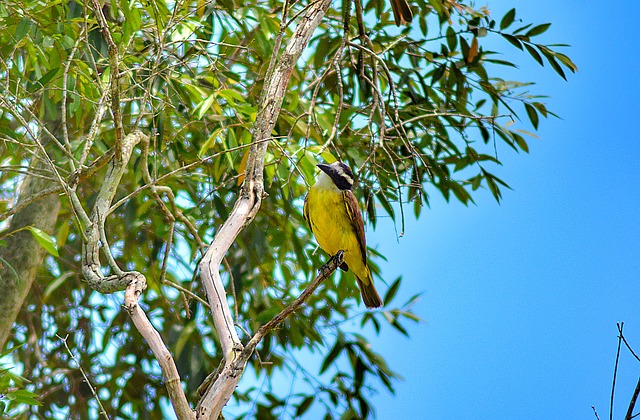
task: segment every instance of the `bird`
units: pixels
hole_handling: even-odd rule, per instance
[[[413,15],[410,7],[407,0],[390,0],[395,21],[396,27],[404,24],[408,24],[412,21]]]
[[[383,303],[374,285],[371,273],[367,263],[367,251],[363,220],[359,204],[352,190],[354,182],[353,173],[347,165],[340,161],[329,164],[323,163],[316,165],[321,171],[305,198],[303,214],[320,247],[332,257],[340,250],[344,251],[344,261],[340,266],[343,271],[352,271],[356,278],[364,304],[368,308],[379,308]]]

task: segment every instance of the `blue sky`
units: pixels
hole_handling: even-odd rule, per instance
[[[530,155],[501,150],[504,167],[497,171],[514,189],[504,192],[502,204],[496,204],[488,192],[481,193],[473,207],[436,199],[418,222],[408,219],[405,236],[396,242],[392,221],[380,221],[376,230],[368,230],[368,241],[390,259],[382,267],[384,277],[390,281],[402,273],[404,279],[401,299],[423,290],[424,297],[415,310],[427,322],[410,326],[410,340],[388,329],[371,343],[406,380],[398,384],[395,397],[383,390],[375,399],[379,419],[596,419],[590,406],[594,405],[602,419],[608,418],[611,386],[617,342],[616,322],[625,321],[625,337],[640,352],[640,188],[640,137],[637,132],[640,119],[640,95],[637,18],[640,14],[640,3],[633,1],[604,3],[569,1],[510,2],[490,0],[487,4],[497,18],[513,6],[527,22],[554,24],[539,41],[572,44],[566,52],[581,70],[564,81],[553,72],[505,45],[508,57],[521,64],[519,80],[537,81],[534,92],[549,95],[548,107],[563,118],[541,121],[540,139],[530,141]],[[640,364],[623,350],[620,360],[614,418],[623,418],[640,372]]]

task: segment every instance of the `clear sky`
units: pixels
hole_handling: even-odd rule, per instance
[[[505,166],[497,171],[515,190],[504,192],[502,204],[496,204],[487,190],[470,207],[436,198],[418,222],[408,219],[405,236],[396,242],[392,222],[379,221],[377,231],[368,230],[368,241],[390,259],[382,267],[384,276],[391,282],[399,273],[404,276],[402,295],[405,299],[422,290],[425,294],[415,310],[427,322],[410,326],[410,340],[388,328],[371,343],[406,380],[398,384],[395,398],[383,389],[376,400],[378,419],[596,419],[590,406],[594,405],[601,419],[608,419],[610,393],[617,343],[616,321],[624,321],[627,340],[640,352],[640,202],[640,136],[639,31],[640,1],[601,2],[562,0],[519,1],[489,0],[487,4],[498,18],[513,6],[529,22],[553,24],[539,41],[572,44],[566,52],[579,67],[579,73],[569,75],[566,83],[548,67],[542,68],[531,59],[504,44],[510,58],[524,64],[518,80],[537,80],[536,92],[549,95],[548,107],[563,118],[541,121],[540,139],[530,141],[530,155],[501,150]],[[623,418],[640,372],[640,364],[623,350],[620,362],[614,418]]]

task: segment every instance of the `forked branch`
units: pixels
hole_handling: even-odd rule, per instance
[[[224,360],[224,368],[216,381],[204,395],[196,410],[198,418],[216,419],[234,391],[248,359],[240,356],[246,354],[237,335],[224,288],[220,275],[222,260],[242,229],[253,220],[260,207],[264,192],[263,173],[267,147],[277,120],[291,75],[296,63],[307,46],[312,35],[324,16],[330,4],[330,0],[320,0],[310,5],[303,14],[287,45],[266,82],[260,99],[256,121],[252,130],[252,142],[247,161],[244,181],[238,198],[230,215],[216,235],[199,266],[201,278],[211,307],[213,320],[220,339]]]

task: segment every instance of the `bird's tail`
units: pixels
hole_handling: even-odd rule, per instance
[[[361,293],[362,299],[364,303],[367,308],[376,308],[381,307],[383,303],[381,298],[378,293],[369,274],[369,278],[367,283],[365,284],[360,278],[356,277],[359,288]]]

